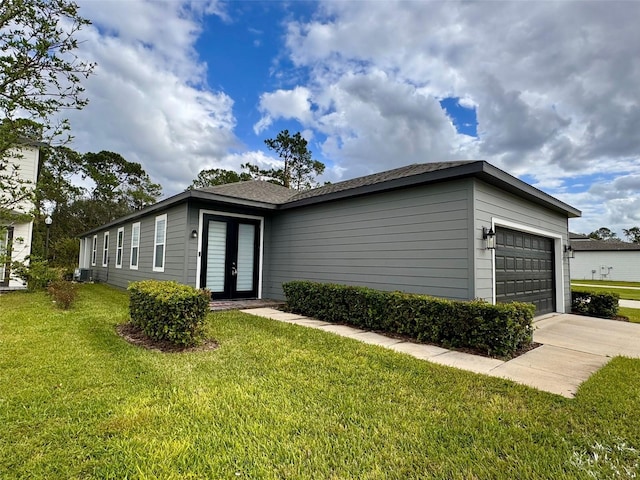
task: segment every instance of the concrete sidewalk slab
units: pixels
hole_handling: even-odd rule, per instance
[[[270,311],[266,311],[270,309],[249,309],[247,310],[240,310],[245,313],[249,313],[267,318],[281,321],[288,322],[295,320],[307,319],[308,318],[300,315],[285,312],[281,312],[276,310]],[[264,310],[261,312],[256,312],[256,310]]]
[[[318,329],[328,325],[332,325],[331,323],[313,319],[306,317],[302,317],[304,318],[288,320],[287,323],[295,324],[297,325],[314,328]]]
[[[569,314],[562,314],[536,323],[537,328],[534,332],[534,341],[541,343],[608,357],[620,355],[635,358],[640,358],[640,325],[631,323]]]
[[[389,347],[396,344],[402,342],[402,340],[390,337],[376,333],[366,331],[361,333],[351,335],[349,337],[365,343],[385,347]]]
[[[365,333],[365,331],[357,328],[351,327],[345,325],[335,324],[324,325],[319,327],[319,329],[325,331],[347,337],[352,337],[357,334]]]
[[[619,306],[621,307],[637,309],[640,309],[640,301],[636,300],[630,300],[620,299],[619,302]]]
[[[420,344],[409,342],[402,342],[390,346],[389,348],[395,351],[413,356],[413,357],[426,360],[432,357],[449,352],[447,349],[432,345]]]
[[[608,357],[547,345],[543,345],[503,364],[495,368],[490,374],[536,388],[565,396],[570,398],[574,396],[580,384],[610,360]]]
[[[495,368],[505,363],[504,361],[496,359],[455,351],[447,351],[447,352],[427,359],[428,361],[439,364],[479,373],[489,374]]]

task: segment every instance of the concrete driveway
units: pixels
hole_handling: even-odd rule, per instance
[[[535,323],[534,341],[543,345],[536,349],[492,369],[491,375],[507,378],[536,388],[569,397],[573,397],[581,383],[615,356],[625,356],[640,359],[640,324],[636,324],[569,314],[560,314],[541,319]]]
[[[507,361],[445,349],[437,346],[410,342],[344,325],[339,325],[269,308],[241,310],[248,313],[284,322],[321,330],[363,342],[387,348],[431,362],[474,372],[507,379],[545,391],[572,398],[581,383],[615,356],[620,355],[640,359],[640,325],[624,322],[567,314],[558,314],[542,318],[535,322],[534,341],[543,345],[514,359]]]

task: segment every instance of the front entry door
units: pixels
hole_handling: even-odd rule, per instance
[[[204,215],[203,219],[202,252],[202,259],[200,285],[210,290],[214,299],[258,298],[258,291],[259,256],[260,234],[260,222],[256,220],[212,215]]]

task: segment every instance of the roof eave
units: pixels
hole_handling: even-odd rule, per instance
[[[108,223],[92,229],[81,234],[79,237],[84,237],[123,223],[136,219],[155,212],[169,208],[192,199],[211,201],[215,201],[222,204],[254,208],[265,210],[275,210],[278,206],[273,204],[231,197],[195,190],[189,190],[175,195],[152,205],[119,218]]]
[[[458,166],[390,180],[331,193],[315,197],[311,197],[283,204],[280,209],[295,208],[330,201],[393,190],[430,183],[471,176],[481,171],[480,165],[484,162],[478,161]]]
[[[563,202],[540,190],[492,165],[485,161],[482,161],[483,167],[482,172],[477,176],[486,182],[500,187],[505,190],[528,199],[559,212],[566,214],[568,218],[576,218],[581,217],[581,211]]]
[[[493,166],[485,161],[480,160],[458,166],[395,179],[388,181],[337,192],[330,193],[321,196],[307,198],[283,204],[279,208],[284,209],[295,208],[319,203],[403,188],[407,187],[471,177],[479,178],[489,183],[551,209],[562,213],[571,218],[581,217],[581,211],[545,193]]]

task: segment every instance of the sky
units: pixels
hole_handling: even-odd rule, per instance
[[[640,224],[640,30],[640,1],[581,1],[503,2],[495,1],[427,2],[359,1],[321,2],[78,0],[81,15],[93,22],[80,33],[79,58],[97,63],[95,74],[83,83],[90,102],[84,110],[67,112],[75,139],[71,147],[80,152],[110,150],[141,164],[155,182],[162,184],[164,197],[183,191],[203,168],[239,169],[242,163],[250,162],[268,168],[279,161],[263,144],[283,129],[303,132],[315,159],[325,162],[326,170],[321,180],[335,182],[415,163],[455,160],[484,160],[583,211],[582,218],[569,221],[571,231],[587,233],[604,225],[617,232]]]

